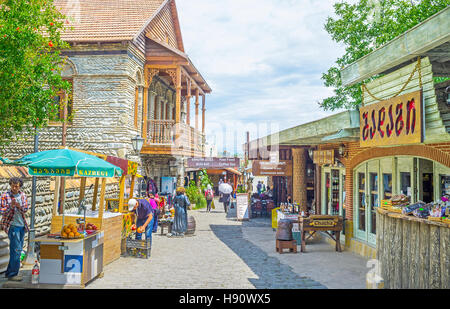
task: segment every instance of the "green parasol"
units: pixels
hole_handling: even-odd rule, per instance
[[[111,178],[117,176],[121,176],[123,172],[122,169],[104,160],[93,155],[65,148],[63,149],[59,149],[40,152],[25,156],[13,162],[7,162],[16,165],[23,165],[29,167],[29,174],[32,176],[54,176],[69,177],[74,176],[100,178]]]

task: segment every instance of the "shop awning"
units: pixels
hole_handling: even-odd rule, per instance
[[[227,171],[237,175],[240,176],[242,175],[242,173],[235,169],[231,168],[225,168],[226,171],[227,169]]]
[[[342,130],[350,132],[354,130],[359,130],[360,123],[358,110],[352,110],[343,112],[321,119],[294,127],[250,142],[250,153],[255,153],[258,148],[275,146],[279,145],[292,146],[299,146],[324,144],[330,141],[325,140],[326,139],[337,134],[348,134],[341,132]],[[355,135],[358,136],[359,132]]]
[[[433,67],[433,76],[448,76],[450,65],[450,60],[449,56],[450,48],[450,6],[412,28],[388,43],[344,68],[341,72],[342,80],[344,86],[349,86],[365,80],[378,74],[394,71],[403,66],[411,61],[416,61],[419,56],[424,57],[429,57]]]
[[[338,133],[324,137],[321,141],[332,142],[341,142],[354,141],[358,141],[359,139],[359,128],[356,128],[352,129],[343,129],[338,132]]]

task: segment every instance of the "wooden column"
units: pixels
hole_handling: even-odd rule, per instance
[[[94,211],[96,210],[96,206],[98,198],[98,192],[99,182],[99,178],[95,178],[95,182],[94,189],[93,197],[92,210]]]
[[[188,77],[187,80],[187,93],[186,97],[187,105],[187,121],[186,121],[189,126],[190,124],[190,108],[191,90],[191,83]]]
[[[181,68],[178,66],[176,70],[176,117],[175,115],[176,124],[179,124],[181,121],[181,87],[182,89],[181,82]]]
[[[126,177],[123,175],[122,175],[119,181],[119,212],[123,212],[124,199],[125,183]]]
[[[198,130],[199,130],[199,89],[197,88],[195,92],[196,99],[195,102],[195,129]]]
[[[150,89],[146,86],[145,88],[144,86],[143,97],[143,121],[142,136],[145,142],[144,143],[148,142],[147,141],[148,123],[148,89]]]
[[[101,218],[103,218],[103,215],[105,206],[105,202],[106,184],[106,178],[104,178],[102,179],[101,190],[100,198],[99,209],[99,213],[98,217]]]
[[[202,96],[202,134],[205,134],[205,127],[206,111],[205,99],[206,95],[204,93]]]
[[[293,164],[293,202],[300,204],[302,210],[306,210],[307,206],[307,190],[306,186],[307,182],[306,175],[306,148],[292,148]]]
[[[316,214],[320,214],[321,208],[321,166],[317,164],[315,166],[315,186],[314,184],[315,191],[314,191],[315,207],[313,204]]]

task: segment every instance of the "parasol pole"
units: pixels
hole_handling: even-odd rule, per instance
[[[30,224],[30,228],[28,236],[27,255],[25,260],[25,264],[32,265],[36,260],[35,246],[34,242],[35,236],[35,220],[36,198],[36,192],[37,180],[36,176],[32,176],[32,190],[31,205]],[[38,153],[39,139],[39,132],[37,128],[35,128],[34,143],[34,153]]]
[[[62,146],[66,148],[67,128],[67,124],[68,102],[68,96],[66,91],[64,91],[63,115],[62,130]],[[62,220],[62,227],[64,227],[65,223],[64,206],[65,202],[66,188],[65,189],[66,184],[66,180],[63,176],[61,179],[60,197],[61,202]]]

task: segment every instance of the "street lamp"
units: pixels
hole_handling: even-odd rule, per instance
[[[139,154],[141,151],[144,143],[144,139],[141,136],[137,135],[137,136],[131,139],[132,143],[133,149],[134,150],[136,154]]]

